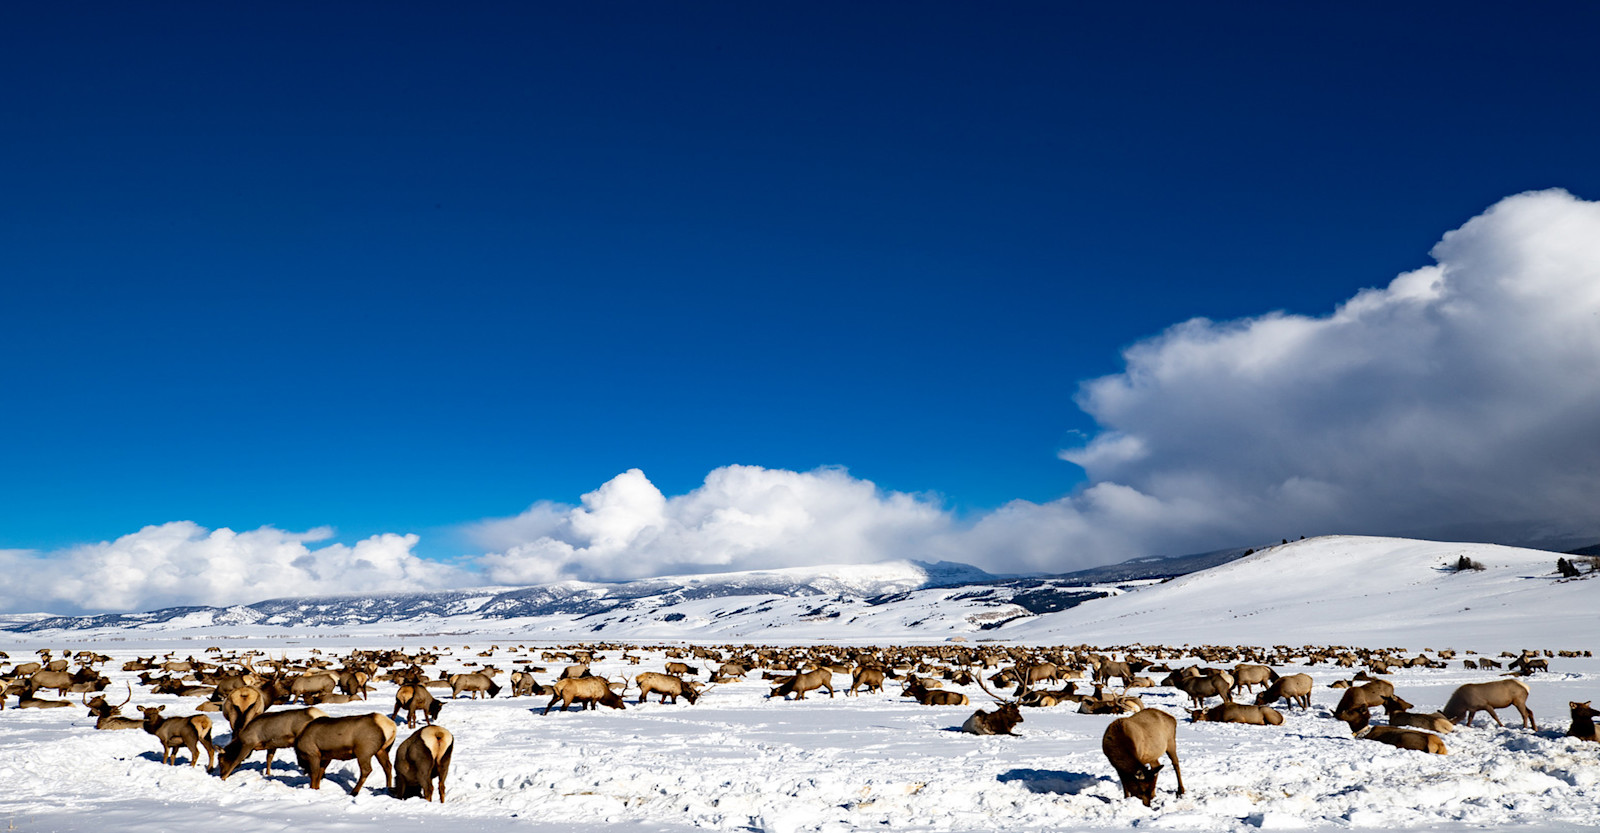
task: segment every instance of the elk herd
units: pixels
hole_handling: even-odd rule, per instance
[[[1137,691],[1170,688],[1188,701],[1188,722],[1283,726],[1285,709],[1344,721],[1353,737],[1426,753],[1447,754],[1444,737],[1484,712],[1499,726],[1498,709],[1513,708],[1527,729],[1537,730],[1524,677],[1548,671],[1548,651],[1461,659],[1465,669],[1510,668],[1513,675],[1459,686],[1437,712],[1419,713],[1383,677],[1402,667],[1440,667],[1456,658],[1452,650],[1431,651],[1408,658],[1399,649],[1118,646],[1114,648],[945,644],[900,647],[631,645],[603,643],[545,649],[491,647],[470,656],[445,649],[355,650],[338,657],[315,649],[298,662],[253,651],[230,654],[208,647],[204,659],[144,656],[122,664],[124,695],[119,703],[104,670],[113,658],[90,651],[59,655],[42,648],[37,659],[14,663],[0,651],[0,711],[13,696],[18,709],[86,707],[96,730],[142,730],[155,738],[162,763],[197,765],[203,748],[208,770],[225,782],[258,751],[266,754],[261,776],[271,778],[276,751],[290,749],[310,788],[319,789],[331,761],[353,761],[359,772],[350,792],[358,795],[377,765],[389,795],[443,801],[455,743],[452,733],[437,722],[447,701],[468,709],[479,698],[549,696],[542,710],[626,709],[629,688],[637,689],[636,707],[655,694],[659,704],[693,706],[715,686],[739,683],[759,673],[769,701],[804,701],[807,694],[835,697],[834,677],[849,676],[846,697],[873,694],[910,699],[923,706],[971,707],[971,699],[959,687],[976,686],[995,706],[972,712],[958,728],[972,735],[1014,735],[1026,708],[1059,708],[1072,704],[1084,714],[1118,715],[1104,730],[1101,747],[1126,796],[1151,805],[1163,756],[1171,763],[1178,796],[1185,792],[1178,760],[1178,719],[1162,709],[1147,708]],[[1350,677],[1331,684],[1343,691],[1331,712],[1313,712],[1311,668],[1350,669]],[[138,718],[121,714],[135,697],[134,681],[151,694],[196,699],[192,714],[168,713],[167,704],[138,706]],[[323,708],[368,701],[379,685],[393,686],[392,711],[331,714]],[[1595,742],[1594,711],[1587,702],[1572,702],[1570,736]],[[626,672],[651,653],[664,657],[663,671]],[[602,660],[624,666],[618,680],[590,669]],[[215,724],[229,732],[219,752]],[[1373,710],[1382,708],[1385,722],[1372,723]],[[501,670],[491,660],[498,656],[513,669]],[[409,733],[397,746],[401,723]]]

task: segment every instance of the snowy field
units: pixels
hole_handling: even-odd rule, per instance
[[[98,732],[83,708],[0,711],[0,829],[26,831],[330,831],[481,830],[970,831],[1164,829],[1225,831],[1266,829],[1557,830],[1600,826],[1600,745],[1567,739],[1568,701],[1600,699],[1600,659],[1558,657],[1529,681],[1539,732],[1523,730],[1509,708],[1503,730],[1484,720],[1444,737],[1451,754],[1441,757],[1356,739],[1328,714],[1341,692],[1326,685],[1355,671],[1321,664],[1307,669],[1319,683],[1310,712],[1286,709],[1287,722],[1275,727],[1191,723],[1174,688],[1140,689],[1146,704],[1178,716],[1179,753],[1188,794],[1178,799],[1170,765],[1163,770],[1153,808],[1125,799],[1099,744],[1110,717],[1077,714],[1073,705],[1027,710],[1017,737],[974,737],[954,731],[974,707],[924,707],[889,693],[783,702],[765,698],[770,686],[755,678],[714,687],[696,704],[628,706],[627,710],[540,714],[547,697],[447,701],[439,722],[457,736],[447,805],[393,800],[371,782],[353,799],[354,766],[336,763],[322,791],[313,793],[290,755],[280,756],[269,779],[259,754],[225,783],[199,768],[162,766],[154,738],[139,731]],[[1548,552],[1387,539],[1332,538],[1309,541],[1155,586],[982,633],[951,634],[952,622],[915,610],[882,613],[872,629],[805,622],[803,635],[765,629],[761,643],[935,644],[958,638],[977,648],[991,634],[1012,643],[1113,645],[1115,633],[1168,644],[1345,644],[1462,651],[1447,669],[1401,669],[1387,679],[1421,712],[1440,708],[1456,685],[1496,676],[1461,666],[1467,651],[1596,649],[1595,580],[1555,581]],[[581,641],[577,633],[552,639],[549,622],[439,620],[287,632],[269,626],[0,633],[0,647],[19,662],[41,647],[112,654],[112,691],[122,691],[121,661],[154,653],[201,657],[208,646],[302,657],[366,648],[451,648],[437,670],[468,670],[468,662],[493,661],[504,670],[536,658],[540,648]],[[325,706],[332,715],[391,710],[395,685],[378,682],[369,703]],[[612,676],[664,668],[660,651],[631,666],[609,651],[595,671]],[[197,701],[140,692],[133,702],[187,712]],[[1438,567],[1464,553],[1485,563],[1486,571],[1454,574]],[[676,636],[697,643],[743,642],[714,631]],[[991,698],[968,686],[974,705],[988,708]],[[493,643],[501,646],[491,661],[474,656]],[[911,629],[914,621],[933,622],[938,631]]]

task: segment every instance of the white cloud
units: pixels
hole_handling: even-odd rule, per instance
[[[379,534],[350,546],[335,543],[313,548],[307,546],[332,537],[326,528],[297,534],[266,527],[250,531],[208,530],[188,521],[149,526],[113,541],[84,545],[45,554],[18,550],[0,551],[0,610],[86,612],[140,610],[183,604],[236,604],[286,596],[432,589],[459,584],[465,576],[453,567],[419,558],[412,551],[417,535]]]

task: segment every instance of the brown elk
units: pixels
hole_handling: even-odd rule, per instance
[[[490,698],[496,697],[502,689],[500,685],[496,683],[486,674],[478,672],[452,675],[448,678],[453,699],[458,697],[463,692],[471,692],[471,699],[477,699],[480,693],[485,694]]]
[[[702,692],[692,683],[676,676],[651,672],[642,672],[634,679],[640,690],[639,704],[644,704],[649,693],[659,693],[663,705],[669,701],[676,703],[678,697],[683,696],[691,704],[695,703]]]
[[[266,764],[264,775],[270,778],[270,769],[277,749],[293,747],[299,734],[312,720],[327,717],[326,713],[315,707],[264,713],[251,719],[233,732],[233,736],[221,752],[219,774],[223,781],[255,751],[266,750]]]
[[[1141,698],[1117,693],[1105,693],[1103,685],[1096,685],[1093,694],[1079,698],[1079,712],[1086,714],[1115,714],[1134,713],[1142,710],[1144,706]]]
[[[553,694],[552,698],[545,708],[543,714],[547,714],[559,699],[562,703],[561,711],[568,711],[572,702],[578,702],[581,710],[595,709],[600,704],[617,709],[625,709],[625,704],[621,696],[612,690],[607,680],[600,677],[583,677],[557,680],[549,687]]]
[[[1241,690],[1247,691],[1256,686],[1266,686],[1278,679],[1279,675],[1270,667],[1262,665],[1241,663],[1236,666],[1233,673],[1235,679],[1233,691],[1237,692]]]
[[[177,765],[176,752],[179,747],[187,748],[191,757],[191,768],[198,763],[198,748],[203,745],[208,755],[208,771],[214,767],[216,750],[211,738],[212,725],[208,716],[202,714],[174,717],[162,717],[161,712],[165,706],[141,707],[144,717],[142,725],[146,732],[156,737],[162,744],[163,764]]]
[[[903,687],[901,696],[913,697],[920,705],[939,705],[964,706],[970,704],[969,698],[964,693],[939,689],[929,689],[922,680],[912,676]]]
[[[1442,739],[1436,735],[1426,732],[1380,725],[1371,725],[1357,732],[1354,737],[1376,741],[1404,749],[1442,755],[1448,754]]]
[[[512,672],[510,676],[510,684],[511,696],[533,696],[547,693],[547,689],[536,681],[531,671],[518,670]]]
[[[1487,711],[1499,727],[1504,727],[1495,710],[1499,708],[1513,706],[1522,717],[1524,726],[1537,731],[1537,726],[1532,713],[1525,703],[1530,692],[1529,687],[1520,680],[1502,679],[1489,682],[1464,684],[1456,689],[1442,710],[1442,714],[1458,724],[1464,721],[1470,727],[1477,711]]]
[[[444,704],[432,696],[426,686],[408,683],[398,686],[394,709],[389,717],[394,718],[403,707],[406,711],[406,728],[415,728],[417,723],[416,716],[419,711],[430,726],[437,718]]]
[[[19,698],[17,709],[43,709],[70,707],[75,704],[69,700],[50,700],[36,697],[36,690],[27,680],[12,685],[11,690],[15,691]]]
[[[28,679],[35,691],[43,689],[55,689],[58,694],[65,694],[68,688],[77,682],[72,675],[64,671],[54,670],[42,670],[34,672]]]
[[[1347,688],[1334,710],[1334,717],[1351,724],[1353,729],[1357,729],[1356,723],[1358,719],[1364,727],[1371,708],[1382,705],[1383,699],[1394,695],[1394,686],[1387,681],[1375,680],[1361,685]]]
[[[1600,713],[1590,707],[1590,701],[1578,702],[1569,702],[1572,722],[1565,735],[1592,742],[1598,740],[1594,720]]]
[[[297,735],[294,746],[298,763],[309,776],[311,789],[320,789],[327,760],[356,760],[360,774],[351,790],[351,795],[355,796],[371,773],[373,758],[377,760],[384,772],[386,790],[393,789],[393,772],[389,754],[395,738],[396,724],[387,717],[377,713],[343,717],[322,717],[311,720]]]
[[[1303,672],[1280,677],[1272,682],[1255,700],[1255,705],[1267,705],[1275,702],[1281,698],[1302,708],[1309,708],[1314,685],[1313,678]]]
[[[673,661],[665,663],[665,672],[670,675],[681,677],[698,675],[700,669],[696,666],[692,666],[686,663]]]
[[[438,800],[442,804],[445,800],[445,784],[453,752],[453,735],[441,726],[427,726],[411,735],[396,749],[394,787],[391,793],[401,800],[420,795],[426,801],[432,801],[436,780]]]
[[[1268,706],[1260,706],[1235,703],[1224,703],[1206,710],[1193,710],[1190,714],[1193,722],[1219,722],[1258,725],[1280,725],[1284,722],[1281,713]]]
[[[336,678],[331,674],[324,672],[307,672],[291,679],[289,683],[289,691],[292,699],[297,696],[303,705],[310,705],[314,698],[319,698],[333,693],[337,684]]]
[[[1382,699],[1390,726],[1422,729],[1439,734],[1447,734],[1454,731],[1454,724],[1441,713],[1416,713],[1409,711],[1414,705],[1396,696],[1389,696]]]
[[[347,669],[339,672],[337,679],[337,685],[340,691],[349,696],[358,696],[363,700],[367,699],[368,690],[367,685],[371,675],[368,671],[357,669]]]
[[[1195,673],[1175,672],[1163,681],[1163,685],[1172,685],[1188,695],[1196,708],[1203,707],[1206,699],[1212,696],[1218,696],[1225,702],[1232,702],[1233,676],[1229,673],[1219,669],[1206,669]]]
[[[970,716],[961,726],[961,731],[977,735],[1014,735],[1014,728],[1023,721],[1018,701],[1001,698],[985,686],[980,677],[978,681],[981,688],[1000,704],[993,712],[986,712],[980,709]]]
[[[833,672],[828,668],[824,667],[796,673],[772,689],[768,696],[786,699],[790,693],[795,694],[795,700],[803,700],[806,692],[825,687],[831,699],[834,695],[831,680]]]
[[[1124,797],[1139,798],[1148,808],[1154,795],[1163,753],[1171,760],[1177,780],[1177,795],[1181,797],[1185,793],[1176,748],[1176,720],[1166,712],[1156,709],[1145,709],[1135,714],[1112,721],[1103,734],[1102,750],[1118,775],[1124,789]]]
[[[878,666],[858,665],[852,670],[852,682],[845,694],[854,695],[858,687],[862,687],[868,692],[883,692],[886,673],[884,669]]]
[[[89,715],[96,718],[95,729],[102,730],[142,729],[145,722],[141,719],[123,717],[120,712],[121,707],[127,705],[131,700],[131,682],[128,686],[127,696],[122,704],[111,705],[102,694],[85,703],[89,711]]]
[[[221,712],[232,732],[236,733],[247,723],[265,711],[269,704],[267,696],[261,689],[253,686],[242,686],[234,688],[222,697]]]

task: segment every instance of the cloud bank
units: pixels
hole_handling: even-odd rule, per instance
[[[125,610],[184,603],[226,604],[287,595],[422,589],[476,583],[530,583],[570,578],[599,579],[907,558],[959,560],[999,572],[1060,571],[1142,555],[1184,553],[1333,532],[1451,537],[1508,543],[1565,538],[1600,539],[1600,254],[1600,206],[1555,189],[1509,197],[1442,238],[1431,251],[1436,263],[1398,276],[1384,287],[1362,290],[1325,317],[1274,313],[1233,321],[1190,320],[1126,349],[1124,372],[1082,383],[1077,402],[1101,427],[1084,445],[1060,453],[1088,474],[1084,487],[1054,502],[1015,501],[973,521],[959,521],[933,497],[885,491],[838,468],[797,472],[738,465],[718,468],[688,495],[664,496],[640,470],[625,471],[572,505],[541,501],[516,517],[482,521],[466,531],[484,553],[466,570],[415,557],[416,536],[379,535],[353,545],[308,546],[328,539],[330,532],[209,531],[189,523],[164,524],[109,542],[47,554],[0,550],[0,609]]]

